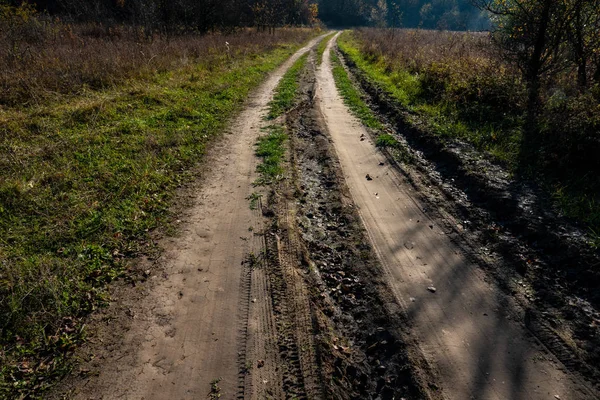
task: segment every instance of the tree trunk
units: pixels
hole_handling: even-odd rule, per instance
[[[527,66],[525,77],[527,84],[528,97],[527,101],[526,118],[520,154],[520,164],[521,170],[526,171],[529,167],[537,164],[538,150],[541,144],[539,135],[538,114],[540,106],[541,72],[543,65],[543,55],[547,45],[547,33],[549,22],[551,8],[553,0],[545,0],[541,14],[540,24],[533,50]]]
[[[587,86],[587,60],[584,59],[579,61],[578,70],[578,85],[580,89],[580,90],[584,90]]]

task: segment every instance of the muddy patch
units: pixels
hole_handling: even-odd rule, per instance
[[[303,102],[286,118],[290,137],[290,162],[296,223],[302,255],[300,267],[310,293],[311,309],[316,338],[318,360],[325,398],[352,399],[419,399],[428,397],[422,388],[424,373],[419,366],[416,355],[411,355],[404,340],[405,318],[383,280],[383,274],[346,187],[332,146],[318,114],[313,107],[314,73],[309,73],[303,80]]]

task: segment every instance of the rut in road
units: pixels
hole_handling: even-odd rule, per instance
[[[389,165],[370,140],[360,140],[370,136],[363,126],[351,115],[336,91],[329,54],[337,36],[329,44],[317,77],[317,98],[320,102],[320,109],[337,152],[345,178],[371,240],[386,270],[387,279],[397,298],[409,316],[410,330],[412,336],[437,374],[444,398],[457,399],[590,399],[595,397],[578,377],[569,375],[559,361],[529,335],[514,311],[510,300],[491,284],[481,270],[470,262],[467,256],[435,222],[429,218],[423,207],[410,192],[411,188],[397,171]]]
[[[325,125],[315,107],[315,60],[311,58],[300,85],[302,89],[299,104],[286,118],[289,137],[289,176],[274,192],[276,218],[294,222],[280,226],[277,235],[283,238],[294,237],[301,254],[297,256],[296,274],[304,279],[304,296],[309,296],[318,362],[323,398],[334,399],[423,399],[428,397],[421,387],[427,384],[427,367],[405,344],[404,330],[405,322],[399,307],[388,287],[382,279],[382,271],[347,189]]]

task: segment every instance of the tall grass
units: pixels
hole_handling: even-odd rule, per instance
[[[68,24],[56,19],[26,15],[0,19],[0,105],[11,106],[26,104],[42,104],[58,95],[79,94],[85,91],[111,87],[129,79],[136,79],[192,64],[203,64],[208,69],[214,68],[227,59],[231,59],[258,51],[268,50],[297,39],[300,29],[279,29],[276,35],[250,30],[242,30],[236,34],[186,35],[177,36],[156,34],[149,37],[144,29],[133,26],[116,25],[108,27],[98,24]]]

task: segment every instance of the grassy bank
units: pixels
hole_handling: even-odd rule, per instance
[[[129,260],[151,249],[149,232],[166,224],[175,189],[192,176],[187,172],[203,158],[208,142],[218,135],[230,116],[241,106],[251,90],[272,70],[282,62],[312,34],[307,30],[281,30],[274,38],[246,33],[228,38],[237,45],[235,49],[221,46],[221,35],[214,39],[220,46],[201,48],[207,37],[198,37],[197,48],[204,49],[194,56],[184,50],[163,67],[132,76],[116,70],[110,80],[115,84],[97,91],[76,82],[73,88],[24,106],[6,104],[0,111],[0,268],[0,398],[38,395],[66,370],[65,356],[86,335],[82,323],[84,316],[107,301],[106,285],[112,280],[127,273]]]
[[[344,102],[357,117],[368,127],[377,130],[383,129],[382,125],[376,116],[366,103],[363,100],[360,93],[357,89],[354,84],[348,76],[344,68],[335,52],[332,52],[331,56],[333,76],[338,90],[343,98]]]
[[[600,100],[589,94],[579,95],[566,74],[543,94],[543,109],[540,114],[540,135],[534,142],[525,140],[525,114],[526,92],[518,71],[495,52],[486,34],[420,31],[365,29],[341,34],[338,41],[339,47],[366,76],[389,94],[407,112],[407,122],[416,126],[426,125],[428,131],[442,138],[456,138],[470,142],[479,150],[488,154],[514,174],[543,183],[554,196],[557,205],[564,214],[587,225],[591,233],[600,231],[600,164],[592,153],[600,148]],[[539,157],[533,158],[526,157],[533,152]]]
[[[305,66],[308,57],[308,53],[300,57],[283,76],[275,91],[273,99],[269,104],[269,112],[267,116],[268,119],[274,119],[282,115],[288,111],[294,106],[299,85],[299,77]]]
[[[255,154],[261,159],[261,163],[256,167],[260,177],[256,180],[255,185],[269,185],[279,180],[283,175],[284,171],[283,162],[285,154],[285,144],[288,137],[285,127],[279,124],[274,124],[264,128],[265,134],[257,140]],[[269,111],[267,115],[267,119],[274,119],[285,114],[293,108],[297,101],[299,87],[300,77],[305,68],[310,53],[306,53],[299,58],[286,72],[275,89],[273,99],[269,104]]]

